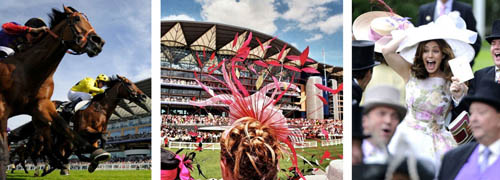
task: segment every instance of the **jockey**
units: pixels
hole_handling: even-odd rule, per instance
[[[104,92],[104,89],[102,89],[106,82],[109,82],[109,77],[103,74],[99,74],[96,78],[95,81],[93,78],[87,77],[81,80],[69,90],[68,95],[68,99],[72,102],[70,106],[69,105],[70,108],[74,107],[74,105],[80,101],[85,100],[89,100],[94,96],[96,95]]]
[[[2,29],[0,31],[0,60],[8,56],[13,55],[15,51],[17,51],[23,47],[18,46],[26,43],[31,43],[34,38],[41,36],[42,32],[47,32],[48,30],[45,23],[42,19],[38,18],[31,18],[26,22],[24,26],[19,24],[15,22],[9,22],[2,25]]]

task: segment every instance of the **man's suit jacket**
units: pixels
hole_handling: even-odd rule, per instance
[[[467,29],[471,30],[472,31],[477,32],[476,26],[476,22],[475,18],[473,14],[472,7],[468,4],[462,2],[458,2],[458,0],[454,0],[452,4],[451,11],[458,11],[460,12],[460,16],[463,18],[466,23]],[[434,13],[435,13],[436,1],[429,3],[420,6],[419,11],[419,16],[417,24],[417,26],[421,26],[422,25],[427,24],[435,20]],[[481,39],[478,33],[478,37],[475,43],[472,45],[475,51],[475,55],[476,57],[479,52],[481,47]],[[431,18],[426,18],[429,17]]]
[[[474,94],[476,90],[476,86],[480,81],[484,80],[491,81],[495,81],[495,66],[489,66],[491,67],[487,67],[475,72],[474,74],[474,78],[469,81],[469,89],[467,95],[470,96]],[[462,102],[460,102],[459,105],[452,110],[452,120],[453,120],[463,111],[468,111],[470,105]]]
[[[454,180],[460,171],[463,166],[467,161],[474,150],[478,145],[478,143],[476,142],[472,142],[457,147],[453,149],[446,153],[442,161],[441,166],[438,177],[438,180]]]
[[[353,79],[352,84],[352,94],[353,104],[357,103],[359,105],[360,101],[361,102],[363,91],[363,90]],[[357,102],[354,102],[355,101]]]

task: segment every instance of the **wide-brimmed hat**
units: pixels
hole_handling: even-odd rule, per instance
[[[413,65],[413,63],[417,47],[420,42],[437,39],[444,39],[450,46],[453,51],[455,57],[464,57],[470,61],[474,58],[475,52],[471,44],[475,42],[477,38],[477,33],[466,29],[466,23],[460,16],[459,12],[455,11],[445,15],[441,16],[434,22],[414,28],[406,30],[407,37],[402,41],[397,50],[404,59]]]
[[[367,40],[375,42],[375,47],[374,51],[380,53],[383,46],[388,43],[391,39],[391,31],[399,29],[401,30],[414,27],[411,23],[404,18],[397,14],[384,11],[371,11],[358,16],[355,20],[353,24],[353,34],[356,40]]]
[[[407,112],[407,108],[402,104],[401,104],[399,100],[400,98],[400,91],[395,88],[391,86],[383,85],[379,85],[381,86],[377,86],[367,89],[364,96],[363,114],[367,114],[368,113],[374,108],[380,106],[387,106],[392,108],[396,110],[399,116],[400,120],[400,121],[405,117]]]
[[[498,20],[495,20],[493,24],[491,33],[490,35],[486,37],[486,39],[491,45],[491,41],[495,39],[500,39],[500,19],[496,19]]]
[[[476,101],[485,103],[491,106],[500,112],[500,95],[499,97],[500,89],[500,84],[499,84],[494,81],[483,79],[475,86],[481,88],[477,88],[477,89],[473,95],[466,96],[461,102],[461,103],[465,103],[469,105],[473,102],[477,102]]]
[[[353,40],[352,43],[352,70],[355,71],[364,70],[372,67],[377,65],[379,64],[375,62],[374,57],[374,44],[372,41],[362,40]]]

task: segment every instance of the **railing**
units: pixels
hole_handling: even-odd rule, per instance
[[[318,146],[316,141],[306,141],[302,142],[298,142],[294,143],[294,148],[305,148],[316,147]]]
[[[183,148],[186,149],[194,149],[198,148],[199,143],[191,142],[169,142],[168,147],[168,148],[177,149]],[[316,141],[306,141],[302,142],[296,142],[294,145],[295,148],[303,148],[318,147],[318,142]],[[202,147],[204,150],[219,150],[221,149],[220,144],[221,143],[204,143],[203,142]],[[322,146],[330,146],[328,145],[323,145],[322,143]],[[340,141],[339,141],[340,143],[342,142]]]
[[[199,143],[191,142],[169,142],[168,146],[169,148],[178,149],[184,148],[185,149],[194,149],[198,148]],[[220,144],[221,143],[202,143],[202,148],[205,150],[219,150],[221,149]]]
[[[99,164],[98,169],[105,170],[147,170],[151,169],[151,163],[140,163],[120,162],[117,162],[113,163],[107,163]],[[87,163],[71,163],[70,166],[70,170],[87,170],[89,164]],[[26,164],[27,171],[28,170],[34,170],[37,168],[33,165],[35,164],[28,163],[30,164]],[[22,168],[19,164],[16,168],[16,170],[22,170]],[[43,169],[43,163],[39,163],[38,167]],[[13,169],[12,168],[9,164],[8,169],[9,170]]]
[[[340,139],[326,140],[321,140],[321,146],[331,146],[343,144],[343,140],[341,137]]]

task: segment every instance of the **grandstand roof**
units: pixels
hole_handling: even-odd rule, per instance
[[[143,115],[148,114],[150,114],[151,104],[151,78],[150,78],[135,82],[135,85],[148,96],[145,105],[141,105],[131,102],[127,100],[122,100],[118,105],[113,114],[110,118],[111,121],[116,120],[132,118]]]
[[[220,55],[235,55],[237,49],[241,47],[249,32],[252,32],[253,39],[250,43],[251,51],[247,59],[261,59],[268,60],[270,59],[277,60],[278,54],[286,43],[287,45],[285,52],[279,60],[282,62],[287,55],[299,55],[302,53],[293,46],[277,38],[270,43],[268,42],[275,37],[253,30],[249,29],[225,24],[209,22],[189,21],[161,21],[161,42],[163,46],[171,47],[188,48],[194,51],[215,51]],[[326,65],[325,69],[334,76],[342,76],[342,67],[334,67],[330,65]],[[307,65],[316,66],[321,73],[323,70],[323,63],[313,64],[308,63]],[[269,45],[273,47],[263,51],[256,39],[259,39],[263,46]],[[237,33],[238,33],[237,42],[233,42]],[[187,55],[186,58],[194,60],[194,58]],[[298,63],[298,61],[294,61],[294,63]],[[291,63],[290,61],[286,63]]]

